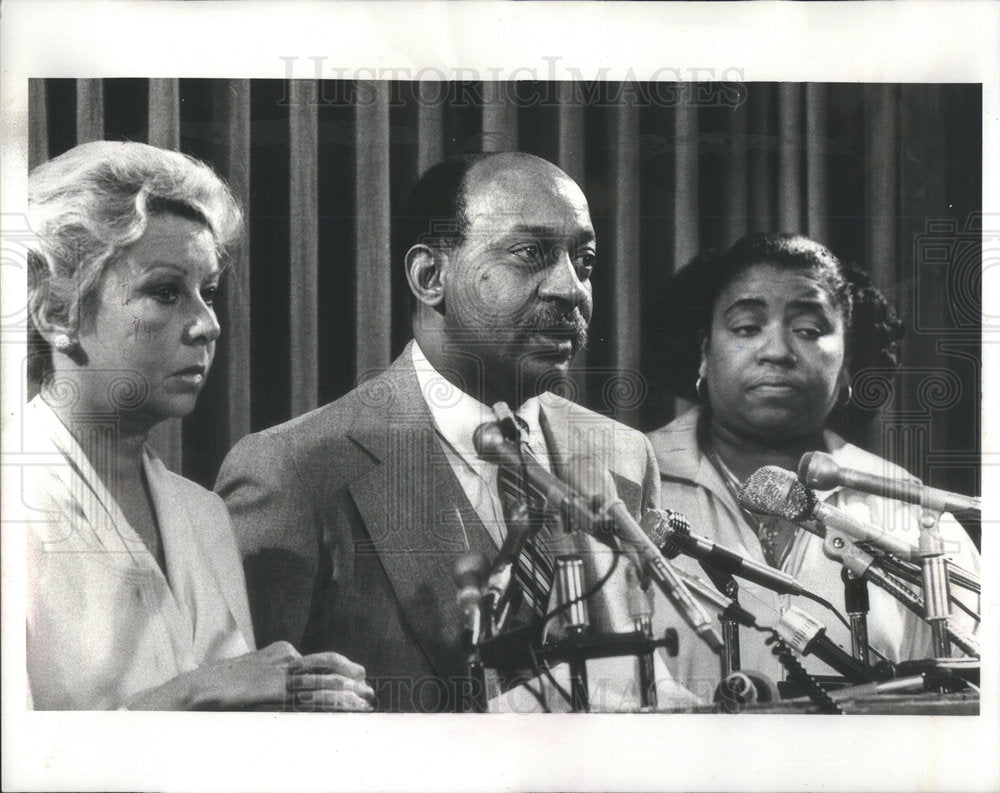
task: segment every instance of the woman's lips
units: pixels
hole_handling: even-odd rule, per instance
[[[200,387],[204,382],[206,370],[205,366],[198,365],[184,368],[173,373],[170,377],[187,385]]]
[[[799,388],[795,383],[785,380],[766,380],[749,385],[748,390],[758,393],[768,395],[787,395],[799,392]]]

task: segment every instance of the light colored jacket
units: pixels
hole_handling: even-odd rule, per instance
[[[167,470],[148,447],[143,452],[143,465],[163,543],[166,577],[69,431],[39,396],[24,411],[25,449],[45,464],[24,467],[24,508],[27,513],[27,659],[30,696],[36,709],[111,709],[123,707],[132,696],[211,661],[243,654],[254,648],[243,574],[228,514],[219,496]]]
[[[697,428],[702,409],[694,408],[648,436],[653,444],[661,475],[661,506],[687,515],[692,533],[702,535],[761,564],[766,564],[761,545],[716,469],[697,445]],[[893,662],[933,656],[930,626],[889,594],[870,584],[869,643]],[[840,564],[824,555],[822,538],[805,531],[798,531],[781,569],[796,578],[803,586],[844,612],[844,594]],[[915,547],[919,537],[919,508],[845,488],[817,494],[822,500],[864,522],[885,529]],[[814,601],[798,596],[780,595],[739,578],[740,603],[764,624],[773,625],[791,604],[800,607],[825,624],[827,636],[850,652],[850,632],[833,614]],[[668,663],[677,680],[699,695],[713,690],[720,677],[719,661],[693,633],[680,627],[680,654]],[[834,433],[825,432],[826,449],[840,465],[892,478],[911,478],[903,469],[848,443]],[[783,669],[764,642],[765,634],[741,627],[742,669],[759,672],[774,680],[784,679]],[[941,516],[940,528],[949,558],[969,570],[979,573],[980,557],[970,537],[951,514]],[[970,635],[975,632],[976,622],[953,605],[952,625]],[[681,556],[673,562],[683,570],[708,580],[697,561]],[[813,674],[836,675],[822,661],[807,655],[803,664]],[[979,610],[978,598],[961,589],[952,588],[975,612]]]

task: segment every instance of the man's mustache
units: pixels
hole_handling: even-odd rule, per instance
[[[588,324],[578,309],[574,308],[568,311],[552,304],[543,304],[528,317],[523,327],[524,335],[531,335],[539,333],[567,338],[574,342],[576,349],[585,349],[588,339]]]

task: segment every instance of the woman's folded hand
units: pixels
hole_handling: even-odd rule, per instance
[[[299,711],[374,711],[374,691],[365,681],[364,667],[333,651],[303,656],[288,642],[276,642],[255,652],[209,664],[136,696],[128,704],[129,710],[232,710],[257,709]]]

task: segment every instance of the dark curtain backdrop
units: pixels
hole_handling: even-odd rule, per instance
[[[283,421],[348,392],[360,377],[386,366],[410,337],[401,243],[391,237],[391,219],[419,172],[455,152],[521,149],[554,161],[580,183],[590,200],[602,265],[593,277],[596,306],[590,347],[574,381],[577,401],[646,430],[667,421],[677,407],[650,375],[666,341],[657,336],[658,296],[670,275],[705,247],[725,247],[752,230],[801,231],[825,243],[838,255],[866,266],[906,320],[903,373],[892,383],[876,373],[854,385],[861,397],[885,407],[863,441],[937,487],[979,493],[981,317],[981,90],[979,85],[795,84],[445,83],[184,79],[32,80],[30,161],[33,166],[83,141],[105,138],[143,141],[184,151],[210,163],[230,184],[248,212],[248,232],[225,283],[219,314],[224,328],[213,373],[194,415],[158,429],[155,442],[169,466],[210,487],[224,455],[242,435]]]

